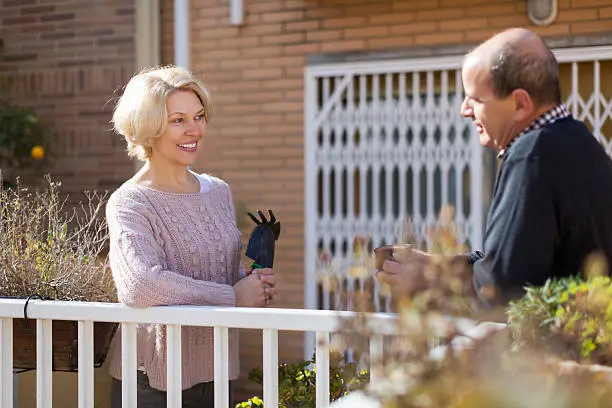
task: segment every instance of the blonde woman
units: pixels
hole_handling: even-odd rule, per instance
[[[220,179],[206,174],[196,174],[189,169],[196,161],[203,142],[211,112],[210,96],[201,82],[188,71],[177,67],[164,67],[139,73],[130,80],[116,106],[113,117],[114,129],[126,139],[128,154],[144,162],[143,167],[113,193],[108,203],[106,215],[110,234],[110,262],[120,301],[132,307],[148,307],[162,305],[195,305],[265,307],[274,295],[276,280],[272,269],[260,270],[255,274],[244,270],[241,264],[242,240],[235,222],[234,206],[228,185]],[[213,407],[213,332],[211,328],[197,327],[182,327],[183,360],[182,365],[183,407]],[[140,325],[138,331],[138,407],[166,407],[166,344],[165,327],[160,325]],[[110,373],[113,378],[111,402],[112,407],[121,407],[121,350],[119,334],[114,340],[110,357]],[[230,332],[229,379],[237,378],[239,369],[237,336]]]

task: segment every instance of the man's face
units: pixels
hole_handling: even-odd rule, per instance
[[[461,108],[461,115],[472,120],[479,134],[481,144],[492,148],[498,151],[504,148],[511,138],[516,121],[513,101],[511,97],[500,99],[495,97],[491,88],[489,70],[486,64],[474,57],[468,57],[462,68],[462,77],[465,95]]]

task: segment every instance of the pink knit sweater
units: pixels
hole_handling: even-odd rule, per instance
[[[242,240],[236,225],[234,209],[229,186],[220,179],[212,178],[212,186],[208,192],[188,194],[165,193],[128,181],[112,194],[107,205],[106,213],[110,236],[110,263],[120,302],[135,307],[148,307],[162,305],[195,305],[236,306],[233,285],[240,279]],[[196,384],[213,380],[213,329],[206,327],[182,327],[182,374],[183,390]],[[149,378],[151,387],[166,391],[166,334],[165,325],[138,325],[138,366],[143,367]],[[120,331],[113,341],[109,354],[109,370],[112,377],[121,380],[121,336]],[[229,330],[229,378],[236,379],[239,372],[237,332]]]

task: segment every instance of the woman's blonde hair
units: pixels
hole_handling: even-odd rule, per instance
[[[208,92],[201,81],[194,76],[191,72],[183,68],[174,66],[165,66],[157,68],[144,70],[135,75],[127,84],[122,95],[117,102],[112,119],[114,130],[126,139],[128,155],[144,161],[150,158],[152,151],[151,147],[153,139],[159,137],[167,126],[167,109],[166,102],[169,95],[178,91],[192,91],[198,96],[204,108],[204,118],[208,123],[212,109],[212,103]]]

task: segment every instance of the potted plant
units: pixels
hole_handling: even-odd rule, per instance
[[[107,193],[85,192],[83,199],[76,207],[68,209],[67,198],[60,193],[60,184],[47,176],[45,187],[35,190],[21,185],[18,178],[11,189],[0,189],[0,275],[0,297],[25,299],[34,298],[49,300],[114,302],[116,298],[115,289],[106,259],[107,233],[104,210]],[[77,371],[78,350],[77,321],[53,321],[53,370],[58,371]],[[27,370],[36,368],[36,327],[24,314],[24,319],[14,319],[14,369]],[[96,367],[104,362],[110,341],[116,330],[117,324],[95,322],[94,327],[94,358]]]

